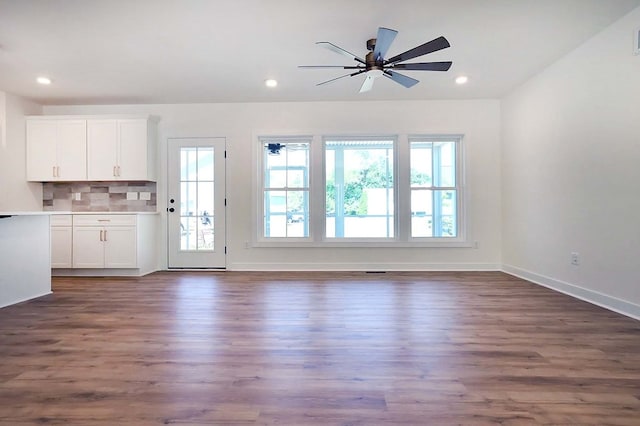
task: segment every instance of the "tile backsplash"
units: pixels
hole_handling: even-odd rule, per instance
[[[43,184],[43,211],[102,212],[121,212],[125,211],[138,212],[156,211],[156,182],[151,182],[48,182]],[[150,199],[145,201],[144,196]]]

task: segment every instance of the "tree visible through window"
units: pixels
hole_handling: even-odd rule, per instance
[[[297,246],[348,245],[361,246],[374,243],[383,246],[468,246],[464,216],[462,174],[462,135],[371,136],[361,137],[341,136],[323,137],[318,136],[260,137],[260,185],[256,191],[257,211],[257,243],[266,245],[291,244]]]
[[[394,185],[393,172],[394,140],[325,140],[326,191],[326,238],[390,238],[394,236],[394,202],[393,189]]]

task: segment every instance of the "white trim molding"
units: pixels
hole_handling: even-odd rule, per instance
[[[635,319],[640,321],[640,306],[633,303],[591,290],[576,285],[539,274],[513,266],[503,264],[501,270],[506,273],[528,281],[576,298],[601,307]]]
[[[234,262],[229,264],[227,270],[238,271],[359,271],[391,272],[432,271],[501,271],[500,265],[491,263],[401,263],[395,262],[386,264],[380,263],[347,262],[343,263],[300,263],[296,262],[286,263],[279,262],[275,263],[271,262]]]

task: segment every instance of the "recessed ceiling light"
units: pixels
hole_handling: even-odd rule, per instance
[[[48,85],[52,82],[50,78],[42,76],[41,76],[36,79],[37,83],[41,84],[42,85]]]
[[[468,82],[468,77],[466,76],[457,76],[455,80],[456,84],[462,85]]]
[[[274,79],[268,79],[266,80],[265,81],[265,85],[268,87],[272,88],[277,86],[278,84],[278,82]]]

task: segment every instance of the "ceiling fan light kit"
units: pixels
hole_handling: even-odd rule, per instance
[[[300,66],[300,68],[316,69],[335,68],[349,70],[351,73],[316,84],[323,85],[345,77],[356,76],[365,73],[366,77],[360,89],[360,93],[370,91],[373,87],[374,81],[382,75],[407,88],[414,86],[420,81],[399,73],[394,70],[419,71],[448,71],[453,62],[402,63],[403,62],[450,47],[448,40],[442,36],[388,59],[384,59],[387,52],[398,32],[389,28],[379,27],[376,39],[367,39],[366,46],[369,51],[364,59],[330,42],[319,42],[315,43],[332,51],[350,58],[355,61],[357,65],[339,66],[324,65],[314,66]]]

